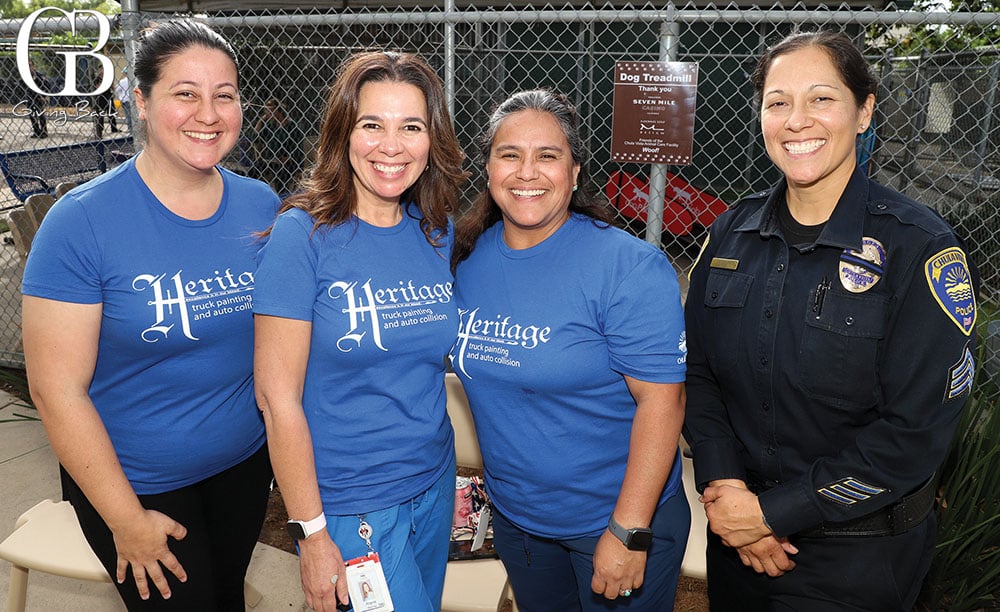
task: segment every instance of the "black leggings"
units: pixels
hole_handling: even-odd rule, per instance
[[[187,536],[182,540],[168,539],[168,545],[187,573],[188,579],[183,584],[169,571],[163,570],[171,588],[171,598],[165,601],[150,581],[150,598],[144,602],[139,596],[131,568],[126,573],[125,583],[115,585],[128,610],[212,612],[245,612],[243,591],[246,572],[266,513],[272,475],[266,444],[252,456],[235,466],[195,484],[166,493],[138,496],[144,508],[156,510],[186,526]],[[71,502],[88,542],[111,576],[116,575],[117,553],[112,534],[104,521],[69,475],[60,467],[64,498]]]

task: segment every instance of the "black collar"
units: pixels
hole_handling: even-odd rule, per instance
[[[862,246],[863,229],[870,189],[870,180],[859,167],[855,169],[834,210],[817,240],[816,244],[847,249],[860,250]],[[762,238],[769,238],[780,235],[780,226],[777,215],[777,206],[783,205],[787,186],[786,182],[784,177],[772,187],[765,203],[733,229],[738,232],[759,232]]]

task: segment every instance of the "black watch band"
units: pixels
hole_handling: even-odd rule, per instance
[[[629,550],[638,551],[648,551],[652,543],[653,535],[652,529],[647,528],[635,528],[627,529],[618,524],[613,515],[609,518],[608,530],[626,546]]]

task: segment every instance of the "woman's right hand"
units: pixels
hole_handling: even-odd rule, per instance
[[[348,588],[345,573],[345,565],[341,552],[330,536],[328,531],[324,529],[299,542],[300,569],[302,585],[308,607],[319,612],[336,612],[338,602],[347,605],[349,601]]]
[[[116,578],[119,585],[125,581],[127,569],[131,566],[137,589],[142,599],[147,600],[150,596],[149,581],[152,581],[164,599],[169,599],[171,595],[170,586],[163,572],[164,568],[172,573],[182,582],[186,582],[187,574],[179,561],[169,549],[167,541],[168,536],[181,541],[187,534],[187,529],[182,525],[168,516],[157,511],[145,509],[138,520],[131,521],[113,530],[114,542],[118,553]]]
[[[769,535],[753,543],[736,549],[744,565],[751,567],[756,572],[761,574],[765,573],[769,576],[776,577],[794,569],[796,563],[788,557],[798,553],[798,549],[786,538],[779,538],[773,535]]]

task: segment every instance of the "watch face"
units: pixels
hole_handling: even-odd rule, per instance
[[[286,529],[291,538],[296,541],[304,539],[306,537],[302,523],[295,521],[290,521],[286,523]]]
[[[641,530],[643,531],[635,531],[631,533],[627,548],[631,550],[641,551],[645,551],[649,549],[652,543],[653,535],[651,531]]]

